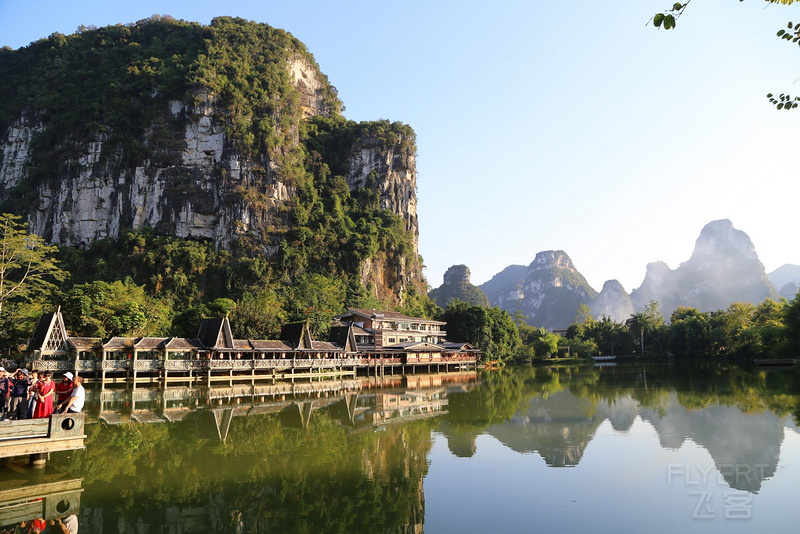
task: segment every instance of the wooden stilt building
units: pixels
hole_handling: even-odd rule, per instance
[[[82,375],[108,380],[136,382],[160,380],[167,381],[238,380],[258,377],[276,379],[319,378],[326,376],[355,376],[359,374],[395,374],[414,373],[422,366],[425,372],[458,370],[475,367],[481,355],[480,351],[466,343],[448,343],[444,341],[444,323],[408,317],[392,312],[376,312],[368,326],[344,315],[330,330],[327,341],[313,340],[306,322],[283,325],[279,340],[234,339],[228,317],[203,319],[196,338],[166,337],[113,337],[107,340],[97,338],[68,336],[61,313],[58,309],[42,316],[27,347],[26,364],[30,369],[57,371],[75,370]],[[387,316],[404,326],[427,332],[427,338],[407,336],[399,343],[395,337],[383,335],[381,324]]]

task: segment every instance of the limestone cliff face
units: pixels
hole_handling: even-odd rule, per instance
[[[351,189],[368,188],[379,192],[381,207],[398,215],[404,219],[407,231],[413,236],[414,245],[416,249],[419,233],[417,215],[416,180],[416,156],[412,144],[407,144],[408,140],[401,136],[395,146],[388,146],[374,137],[369,137],[359,141],[353,146],[348,159],[348,171],[347,180]]]
[[[575,267],[568,255],[563,251],[551,251],[538,252],[532,263],[526,268],[519,266],[510,266],[480,287],[486,292],[491,304],[512,313],[521,311],[530,325],[551,329],[566,329],[574,320],[580,303],[590,303],[597,293]]]
[[[444,308],[454,299],[467,302],[473,305],[487,307],[489,306],[489,300],[485,294],[476,286],[470,282],[470,269],[465,265],[454,265],[449,268],[444,276],[444,282],[442,286],[431,291],[429,295],[437,305]]]
[[[521,310],[521,303],[525,296],[523,289],[528,268],[523,265],[512,265],[507,267],[479,287],[486,294],[492,306],[497,306],[512,313]]]
[[[730,220],[718,220],[710,223],[704,227],[697,240],[691,258],[673,271],[663,262],[649,264],[646,276],[641,286],[632,292],[631,297],[636,310],[642,310],[650,300],[658,300],[663,315],[667,317],[679,306],[695,307],[702,311],[712,311],[726,308],[733,302],[749,302],[757,304],[768,298],[777,298],[777,292],[767,277],[765,270],[756,253],[755,248],[747,234],[734,228]]]
[[[140,140],[147,158],[133,157],[113,141],[113,128],[104,124],[91,134],[70,134],[59,140],[58,161],[47,161],[56,170],[51,174],[31,180],[36,136],[49,129],[40,110],[26,109],[0,135],[0,203],[14,202],[27,217],[31,230],[53,244],[86,247],[94,240],[117,237],[125,230],[151,228],[158,234],[213,241],[218,248],[274,258],[292,225],[292,211],[300,201],[292,178],[303,164],[294,154],[299,153],[301,122],[312,117],[338,115],[338,100],[333,105],[330,96],[336,92],[309,54],[298,52],[279,65],[290,84],[289,99],[300,104],[297,115],[283,113],[278,105],[270,118],[284,145],[248,154],[241,151],[241,139],[233,139],[219,96],[201,88],[190,98],[169,101],[154,110],[155,117]],[[396,260],[389,254],[363,260],[359,273],[364,284],[382,284],[375,289],[379,297],[396,301],[408,284],[421,285],[421,268],[416,260],[418,239],[415,144],[402,137],[396,140],[354,137],[346,159],[347,181],[352,189],[369,188],[379,193],[380,207],[400,216],[412,241],[413,253]]]
[[[577,270],[568,255],[563,251],[545,251],[538,253],[529,267],[524,287],[525,296],[522,306],[522,313],[529,318],[529,323],[535,326],[542,326],[549,329],[565,329],[573,322],[579,305],[595,297],[596,292]]]

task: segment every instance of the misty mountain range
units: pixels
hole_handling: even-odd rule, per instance
[[[694,307],[704,312],[724,309],[734,302],[760,303],[767,298],[794,298],[800,284],[800,265],[785,265],[767,275],[752,242],[745,232],[734,228],[730,220],[725,219],[711,222],[702,229],[691,257],[674,270],[661,261],[648,264],[646,275],[641,285],[629,294],[617,280],[607,280],[599,293],[589,285],[564,251],[540,251],[529,266],[511,265],[480,286],[470,284],[469,269],[463,265],[452,267],[445,276],[444,284],[429,293],[439,306],[445,306],[454,298],[482,306],[484,294],[490,304],[512,313],[521,311],[531,325],[556,330],[567,328],[575,319],[580,304],[587,304],[595,317],[607,316],[616,321],[625,321],[634,312],[642,311],[651,299],[659,302],[662,314],[667,318],[680,306]]]

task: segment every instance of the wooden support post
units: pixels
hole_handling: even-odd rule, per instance
[[[47,457],[47,453],[37,453],[35,454],[31,454],[29,458],[30,463],[32,467],[37,468],[44,468],[46,463]]]

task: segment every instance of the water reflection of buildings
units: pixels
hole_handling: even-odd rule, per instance
[[[48,464],[40,469],[33,469],[23,465],[8,463],[0,467],[0,529],[10,529],[23,523],[30,524],[34,521],[65,520],[71,516],[77,516],[80,510],[82,487],[82,478],[74,476]]]
[[[731,488],[753,492],[760,490],[762,481],[774,475],[778,464],[780,448],[784,437],[784,425],[778,416],[768,411],[752,414],[743,413],[738,407],[713,405],[700,409],[688,409],[680,404],[676,392],[669,393],[667,402],[657,409],[645,407],[629,396],[618,397],[612,402],[601,400],[595,404],[565,389],[545,397],[535,397],[522,408],[507,422],[489,427],[486,431],[514,451],[522,453],[538,453],[550,467],[577,466],[601,423],[608,420],[616,431],[623,432],[630,430],[637,416],[652,425],[657,434],[662,448],[677,449],[689,440],[704,448],[710,455],[717,469]],[[454,436],[456,445],[463,449],[463,436]],[[748,476],[736,475],[747,472]]]
[[[125,532],[243,532],[327,530],[337,520],[351,531],[422,533],[425,514],[423,478],[426,471],[432,418],[447,414],[447,395],[451,392],[467,393],[479,382],[476,372],[457,373],[287,384],[269,390],[267,385],[196,388],[95,390],[91,396],[90,421],[130,422],[157,434],[182,439],[195,435],[212,440],[227,440],[225,447],[207,442],[205,451],[229,450],[235,459],[231,461],[226,456],[194,456],[209,459],[191,467],[202,490],[189,495],[179,489],[168,507],[135,490],[129,499],[94,492],[84,505],[83,532]],[[125,483],[127,477],[155,477],[165,493],[170,491],[171,466],[181,462],[165,459],[162,474],[146,470],[151,461],[132,458],[132,470],[109,484]],[[129,430],[116,424],[106,431],[122,436]],[[237,453],[233,450],[244,443],[256,453]],[[158,427],[143,422],[176,422]],[[316,416],[322,425],[313,426]],[[234,480],[226,478],[235,470]],[[235,477],[246,474],[240,482]]]
[[[307,427],[312,413],[325,409],[340,423],[355,429],[385,425],[445,414],[447,405],[446,397],[448,390],[467,392],[478,380],[476,371],[438,374],[385,377],[368,377],[357,379],[265,384],[260,383],[205,387],[129,388],[104,388],[90,391],[87,400],[87,422],[101,421],[107,424],[169,422],[195,419],[202,437],[225,439],[232,418],[260,414],[280,414],[285,425]]]

